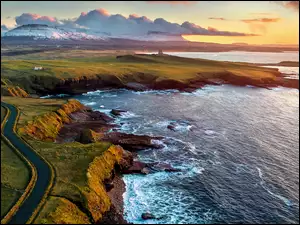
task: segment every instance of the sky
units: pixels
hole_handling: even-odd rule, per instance
[[[144,32],[155,31],[174,33],[182,35],[186,39],[192,41],[223,43],[234,43],[239,42],[251,44],[299,44],[299,2],[295,1],[195,1],[94,1],[1,1],[1,25],[5,25],[10,28],[28,23],[43,23],[44,21],[49,25],[73,26],[120,34],[127,33],[139,34]],[[164,20],[155,20],[160,17]],[[117,14],[121,15],[113,16]]]

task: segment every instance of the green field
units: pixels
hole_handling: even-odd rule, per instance
[[[87,216],[71,203],[74,202],[83,202],[82,191],[88,188],[87,179],[87,169],[96,156],[101,156],[111,145],[111,143],[104,142],[100,142],[89,144],[82,144],[77,142],[61,144],[35,140],[24,136],[30,145],[49,162],[53,165],[55,171],[56,179],[53,189],[50,195],[55,197],[50,197],[45,206],[36,220],[35,223],[51,223],[59,221],[61,215],[58,213],[52,212],[50,216],[48,212],[55,211],[55,206],[59,205],[59,209],[65,212],[63,221],[71,221],[74,223],[87,222]],[[55,99],[23,98],[13,97],[3,97],[2,101],[15,105],[21,110],[20,119],[17,125],[17,129],[25,125],[27,122],[35,119],[40,115],[57,110],[67,100]],[[76,213],[77,217],[70,216],[70,212],[72,214]]]
[[[27,92],[34,93],[33,89],[41,89],[54,90],[56,85],[67,79],[72,79],[75,84],[78,80],[91,79],[111,80],[113,76],[122,83],[126,84],[130,82],[145,83],[157,82],[164,80],[173,80],[188,83],[194,79],[205,81],[211,79],[220,79],[234,82],[236,79],[247,79],[258,83],[262,83],[267,80],[269,82],[274,82],[279,74],[276,69],[260,67],[245,63],[224,62],[201,59],[191,59],[165,55],[164,56],[150,55],[127,55],[117,59],[115,55],[112,56],[90,57],[88,53],[86,57],[77,57],[63,58],[52,60],[20,60],[2,59],[1,66],[2,81],[7,83],[11,82],[15,85],[18,85]],[[45,70],[36,71],[32,69],[36,66],[42,66]]]
[[[20,77],[19,79],[32,76],[54,76],[63,79],[85,76],[106,75],[114,75],[122,79],[126,74],[130,75],[140,72],[147,74],[156,75],[160,77],[165,77],[178,80],[183,80],[195,77],[199,73],[203,72],[202,76],[213,76],[212,73],[222,72],[226,70],[242,76],[249,76],[258,79],[262,77],[273,77],[274,69],[258,67],[253,65],[248,65],[244,63],[237,63],[223,62],[201,59],[190,59],[171,56],[145,56],[134,55],[118,59],[114,56],[110,56],[86,58],[74,58],[55,60],[2,60],[2,65],[1,70],[2,74],[2,78],[11,78]],[[34,66],[41,66],[46,69],[42,71],[33,71]]]
[[[25,164],[15,152],[1,139],[1,217],[3,217],[19,198],[25,189],[30,178],[30,174],[28,168]],[[1,106],[1,122],[6,114],[6,110]]]

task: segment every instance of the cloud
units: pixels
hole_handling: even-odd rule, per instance
[[[279,18],[257,18],[255,19],[245,19],[241,20],[242,22],[249,23],[255,23],[253,22],[258,23],[256,22],[265,23],[277,22],[281,19]]]
[[[217,30],[214,28],[206,29],[200,26],[190,22],[186,21],[180,26],[184,28],[185,28],[189,31],[191,31],[191,34],[196,35],[203,35],[220,36],[258,36],[255,34],[249,34],[237,32],[225,31],[221,31]]]
[[[35,24],[39,24],[54,25],[59,25],[61,24],[56,18],[47,16],[41,16],[37,14],[25,13],[21,14],[23,15],[18,16],[15,18],[17,25]]]
[[[211,17],[207,19],[214,20],[220,20],[224,21],[228,19],[226,19],[221,17]]]
[[[261,33],[265,34],[267,31],[267,27],[263,24],[250,23],[249,26],[250,31],[256,33]]]
[[[37,14],[25,13],[15,18],[17,25],[34,24],[42,24],[58,26],[67,29],[76,29],[76,31],[87,32],[91,34],[98,33],[104,33],[114,35],[145,35],[151,33],[166,33],[174,35],[201,35],[224,36],[253,36],[256,34],[248,34],[239,32],[221,31],[210,27],[207,29],[196,24],[186,21],[181,24],[169,22],[163,18],[158,18],[153,21],[145,16],[140,16],[136,14],[132,14],[127,17],[120,14],[110,14],[106,9],[97,9],[87,12],[82,12],[78,18],[60,20],[56,18],[47,16],[42,16]]]
[[[275,23],[281,20],[281,18],[256,18],[254,19],[244,19],[240,20],[240,21],[245,23],[249,25],[249,28],[251,32],[257,33],[264,33],[264,35],[267,31],[267,24],[271,23]]]
[[[251,15],[257,15],[261,16],[274,15],[272,13],[268,13],[263,12],[259,13],[248,13]]]
[[[299,12],[299,1],[271,1],[278,4],[286,8],[294,10],[298,12]]]
[[[146,1],[147,3],[158,4],[163,4],[178,5],[191,5],[196,3],[196,1]]]

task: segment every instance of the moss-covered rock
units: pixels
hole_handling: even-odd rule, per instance
[[[115,166],[117,164],[121,161],[123,154],[123,148],[119,146],[112,145],[111,147],[100,156],[96,157],[95,158],[92,163],[90,163],[87,173],[87,177],[88,187],[84,193],[86,200],[86,206],[90,213],[93,218],[93,220],[97,222],[101,221],[103,214],[109,210],[111,206],[111,202],[109,197],[105,189],[104,182],[105,179],[109,179],[111,176]]]
[[[102,133],[98,133],[90,129],[86,129],[82,130],[78,138],[78,141],[84,144],[93,143],[99,140],[103,137],[103,134]]]
[[[5,96],[22,97],[28,97],[29,95],[28,93],[18,86],[8,86],[4,85],[6,86],[1,86],[1,95]]]
[[[54,141],[59,131],[62,127],[64,123],[69,123],[71,120],[69,116],[72,112],[85,109],[85,106],[80,103],[79,101],[71,99],[67,103],[62,105],[58,110],[51,112],[35,117],[33,121],[29,121],[25,127],[19,128],[19,133],[23,135],[28,135],[36,139],[46,141]]]

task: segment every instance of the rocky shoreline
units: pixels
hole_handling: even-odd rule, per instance
[[[115,145],[119,145],[124,149],[123,153],[123,157],[120,163],[116,165],[114,170],[110,179],[105,181],[105,187],[108,195],[112,203],[111,209],[105,213],[101,223],[106,224],[128,224],[126,220],[123,217],[123,195],[126,189],[124,181],[122,179],[122,174],[137,174],[144,175],[161,171],[170,172],[179,172],[179,170],[166,163],[146,163],[142,162],[137,159],[137,152],[146,149],[160,150],[163,146],[160,142],[164,137],[154,137],[146,135],[139,135],[123,133],[115,130],[120,126],[114,123],[114,119],[127,111],[113,109],[110,116],[98,111],[94,111],[86,105],[84,108],[71,113],[70,114],[71,122],[63,125],[58,134],[55,140],[56,143],[63,143],[76,141],[85,144],[101,141],[109,142]]]

